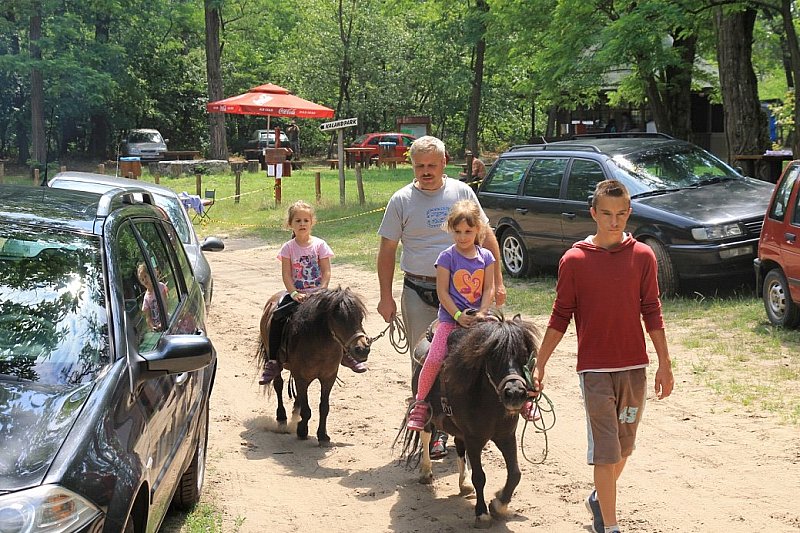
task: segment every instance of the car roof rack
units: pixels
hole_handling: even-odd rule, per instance
[[[119,201],[124,204],[131,205],[143,203],[151,205],[155,205],[153,198],[151,193],[140,188],[132,187],[123,188],[118,187],[109,190],[103,194],[98,203],[97,214],[98,217],[105,217],[109,215],[112,209],[112,206],[115,201]],[[137,194],[141,195],[141,201],[136,198]]]
[[[601,150],[595,146],[588,144],[584,144],[564,142],[557,143],[542,144],[530,145],[513,145],[508,151],[536,150],[545,151],[581,150],[601,153]]]
[[[654,138],[673,139],[675,138],[664,133],[656,132],[619,132],[617,133],[596,133],[580,134],[572,136],[573,140],[592,138],[600,139],[627,138]]]

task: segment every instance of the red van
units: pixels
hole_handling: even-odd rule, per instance
[[[800,238],[800,169],[800,160],[795,160],[788,164],[777,184],[764,220],[758,248],[758,256],[754,261],[757,285],[762,295],[768,319],[775,325],[791,328],[797,326],[800,321]]]

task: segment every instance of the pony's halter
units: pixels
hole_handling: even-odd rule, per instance
[[[369,338],[363,330],[357,332],[353,335],[345,342],[331,329],[330,331],[335,340],[339,343],[343,350],[347,353],[349,353],[350,349],[356,344],[358,340],[362,338],[366,339],[367,347],[371,343]]]
[[[524,376],[516,372],[512,372],[507,375],[501,380],[499,384],[496,384],[487,368],[485,372],[490,384],[493,386],[498,396],[502,397],[503,390],[506,384],[510,382],[520,382],[527,388],[527,382]]]

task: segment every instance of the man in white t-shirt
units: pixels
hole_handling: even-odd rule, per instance
[[[412,372],[413,368],[413,348],[422,337],[430,323],[437,317],[438,307],[435,262],[439,254],[452,244],[452,237],[441,227],[452,205],[457,201],[467,199],[478,203],[475,193],[469,186],[457,179],[448,178],[445,174],[446,154],[444,143],[433,136],[423,136],[415,141],[409,150],[414,172],[414,181],[395,192],[389,201],[378,233],[381,239],[377,260],[377,269],[380,287],[380,299],[377,309],[386,322],[390,322],[397,312],[397,305],[392,293],[392,288],[398,244],[403,244],[400,267],[404,274],[404,285],[401,297],[401,311],[412,352]],[[497,267],[495,279],[495,301],[498,306],[505,304],[506,294],[501,269]],[[483,244],[498,260],[500,256],[499,246],[494,234],[489,231]],[[444,456],[443,445],[440,451],[432,449],[432,456]],[[483,219],[489,221],[484,212]]]

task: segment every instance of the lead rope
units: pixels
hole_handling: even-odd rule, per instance
[[[371,344],[385,335],[388,330],[390,343],[395,350],[400,354],[408,353],[409,348],[409,344],[404,322],[399,314],[395,314],[385,329],[375,337],[369,339],[369,344]]]
[[[553,428],[556,422],[556,415],[553,403],[545,393],[540,392],[538,396],[533,398],[534,406],[532,412],[538,410],[540,418],[537,420],[530,421],[536,433],[542,433],[544,440],[544,447],[541,453],[541,459],[537,461],[530,460],[526,454],[525,437],[527,428],[529,421],[526,419],[520,439],[520,449],[525,460],[532,464],[543,464],[547,457],[549,449],[547,431]],[[541,402],[543,398],[546,402],[546,406]]]
[[[531,464],[543,464],[547,457],[549,449],[547,431],[553,428],[556,422],[556,415],[553,403],[545,393],[540,392],[537,396],[532,398],[533,404],[532,412],[539,412],[539,418],[532,421],[526,419],[520,439],[520,448],[524,459]],[[540,460],[536,461],[529,459],[526,453],[525,442],[525,437],[527,428],[529,421],[533,427],[536,433],[542,433],[544,440],[544,446]],[[533,391],[532,373],[531,369],[535,366],[536,360],[535,355],[531,354],[528,363],[522,368],[529,388]],[[546,402],[546,406],[542,403],[542,399]]]

